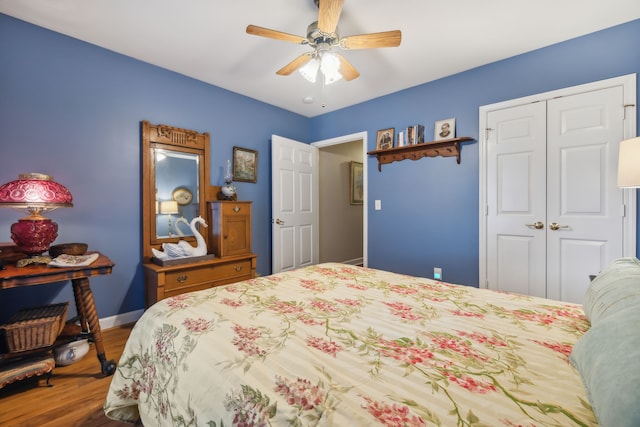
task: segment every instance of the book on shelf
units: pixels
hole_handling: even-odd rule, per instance
[[[421,144],[425,142],[424,136],[424,132],[425,128],[424,125],[415,125],[414,135],[416,136],[416,142],[417,144]]]
[[[398,131],[395,147],[402,147],[410,145],[421,144],[425,142],[424,136],[424,132],[425,128],[424,125],[412,125],[414,126],[409,126],[402,131]]]
[[[424,137],[424,125],[414,125],[408,127],[405,129],[406,139],[406,145],[411,145],[420,144],[425,142]]]
[[[408,145],[412,145],[415,144],[415,137],[414,130],[414,126],[410,126],[406,128],[407,139],[407,143]]]

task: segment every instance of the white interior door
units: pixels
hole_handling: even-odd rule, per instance
[[[494,289],[544,297],[546,293],[546,170],[546,103],[533,103],[489,112],[487,122],[487,214],[487,271],[489,287]]]
[[[548,101],[547,221],[548,275],[547,297],[554,299],[581,303],[590,282],[589,275],[596,275],[610,262],[623,256],[623,223],[624,211],[623,190],[616,187],[618,149],[623,137],[624,103],[622,86],[609,88],[555,99]]]
[[[319,222],[318,199],[318,149],[314,146],[275,135],[272,135],[272,272],[275,273],[318,263],[319,255],[319,237],[318,226]]]
[[[481,120],[486,127],[485,163],[481,169],[481,200],[485,223],[481,225],[481,279],[488,288],[581,303],[589,283],[589,275],[595,274],[616,258],[635,255],[635,211],[631,213],[631,204],[635,205],[635,197],[616,187],[618,145],[622,139],[635,135],[635,122],[632,130],[624,111],[631,91],[635,102],[635,89],[606,81],[589,88],[536,100],[520,105],[502,106],[487,110]]]

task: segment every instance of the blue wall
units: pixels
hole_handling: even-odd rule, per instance
[[[411,274],[432,277],[434,267],[442,267],[444,279],[456,283],[478,285],[479,230],[478,217],[479,189],[479,164],[478,135],[480,106],[604,79],[640,72],[640,55],[637,47],[640,36],[640,19],[629,23],[484,66],[312,119],[312,133],[317,140],[355,132],[368,131],[368,150],[375,149],[376,130],[392,127],[399,129],[418,123],[426,124],[425,139],[433,135],[434,121],[456,117],[456,135],[473,137],[475,142],[463,144],[460,166],[453,158],[431,158],[414,161],[407,160],[386,165],[378,173],[376,158],[368,158],[369,266]],[[374,211],[374,199],[382,200],[382,211]]]
[[[257,270],[262,274],[270,273],[270,139],[273,132],[300,140],[310,140],[308,119],[272,106],[26,23],[0,13],[0,182],[5,183],[25,172],[40,172],[49,174],[70,190],[74,198],[74,208],[56,210],[48,216],[59,224],[59,236],[56,242],[87,242],[90,248],[107,254],[116,264],[112,275],[91,279],[100,318],[140,309],[144,306],[144,286],[141,266],[141,141],[140,121],[145,120],[211,133],[211,182],[216,185],[222,184],[222,169],[225,161],[231,158],[233,145],[258,150],[258,183],[237,183],[239,197],[253,201],[253,250],[259,254]],[[72,298],[70,285],[28,288],[0,292],[0,321],[19,307]],[[0,242],[10,242],[10,225],[22,215],[11,209],[0,209]]]
[[[640,37],[640,20],[453,76],[312,119],[308,119],[258,101],[153,66],[0,14],[0,184],[27,172],[48,173],[71,190],[75,207],[52,212],[49,216],[61,225],[57,242],[87,242],[91,248],[105,252],[116,264],[112,275],[91,279],[100,318],[143,308],[143,274],[140,266],[141,240],[140,120],[211,132],[211,184],[220,184],[222,167],[236,145],[259,151],[258,183],[237,183],[240,198],[253,201],[253,249],[258,255],[258,272],[270,274],[270,135],[277,134],[308,142],[367,130],[371,150],[377,129],[425,123],[427,135],[432,135],[434,120],[456,117],[458,135],[478,138],[478,106],[513,98],[640,71],[637,41]],[[450,157],[387,164],[379,174],[374,158],[369,159],[369,266],[430,277],[434,266],[443,267],[445,280],[474,285],[478,283],[478,143],[464,144],[460,166]],[[72,299],[69,284],[14,290],[0,292],[0,320],[23,306]],[[10,242],[9,227],[21,214],[9,209],[0,209],[0,242]],[[383,210],[373,211],[373,199],[382,199]]]

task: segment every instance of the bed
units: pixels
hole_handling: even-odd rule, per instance
[[[487,290],[337,263],[326,263],[161,300],[144,313],[133,329],[113,377],[104,406],[106,416],[119,421],[140,422],[146,426],[370,426],[597,426],[601,412],[593,404],[593,391],[579,369],[582,359],[572,352],[592,326],[582,305]]]

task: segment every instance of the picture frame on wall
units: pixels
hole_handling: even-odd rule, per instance
[[[257,178],[258,156],[258,151],[250,149],[233,146],[233,181],[257,183]]]
[[[381,150],[393,148],[394,142],[395,132],[395,128],[390,128],[377,131],[376,144],[376,150]]]
[[[364,191],[363,182],[363,163],[354,161],[350,161],[350,205],[363,205],[363,195]]]
[[[448,118],[450,119],[440,120],[435,122],[434,131],[434,141],[444,140],[448,139],[455,138],[455,128],[456,124],[455,122],[455,118]]]

